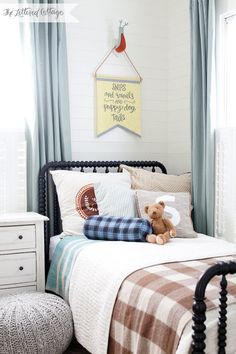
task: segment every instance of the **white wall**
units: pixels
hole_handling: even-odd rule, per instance
[[[191,150],[190,127],[190,33],[189,10],[189,0],[168,0],[168,24],[169,28],[168,33],[168,105],[167,109],[168,121],[168,171],[175,173],[185,172],[191,170]]]
[[[188,103],[189,91],[189,49],[188,38],[189,28],[187,16],[188,6],[188,0],[122,0],[118,1],[110,0],[100,0],[98,6],[98,1],[92,0],[78,0],[77,16],[80,24],[67,24],[67,31],[69,72],[72,142],[73,159],[79,160],[152,159],[161,161],[166,164],[169,172],[179,173],[190,170],[189,156],[190,152],[189,135],[189,107]],[[95,135],[95,126],[94,71],[105,55],[114,46],[117,36],[119,18],[128,21],[129,25],[126,29],[127,51],[143,78],[142,89],[142,138],[138,137],[118,127],[98,138]],[[103,70],[107,73],[118,75],[121,71],[128,74],[127,64],[122,57],[113,55]]]
[[[216,12],[219,13],[217,14],[222,13],[233,10],[234,9],[236,9],[236,0],[216,0]]]

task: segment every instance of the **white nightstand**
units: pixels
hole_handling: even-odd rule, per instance
[[[47,217],[31,212],[25,213],[14,213],[0,214],[0,296],[8,294],[31,290],[38,291],[44,291],[45,289],[44,247],[44,221],[48,221]]]

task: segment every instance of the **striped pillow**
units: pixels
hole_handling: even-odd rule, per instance
[[[98,207],[99,215],[107,216],[124,217],[137,217],[136,203],[135,198],[135,191],[126,186],[123,186],[119,184],[109,184],[102,182],[94,183],[94,189],[96,198],[96,202]]]
[[[148,220],[139,218],[112,217],[101,216],[91,216],[85,221],[84,226],[84,234],[87,238],[92,239],[104,240],[119,241],[130,241],[141,242],[146,240],[146,235],[152,233],[152,228],[150,223]]]
[[[133,189],[138,189],[152,191],[160,191],[176,193],[179,192],[187,192],[191,194],[191,173],[187,173],[180,175],[168,175],[161,173],[154,173],[140,168],[136,168],[124,165],[121,165],[120,168],[125,171],[127,171],[130,175]]]

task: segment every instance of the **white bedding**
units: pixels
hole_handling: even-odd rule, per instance
[[[57,235],[55,236],[54,236],[50,238],[49,253],[49,259],[51,262],[53,254],[57,245],[61,239],[61,235]]]
[[[236,244],[229,243],[225,241],[208,237],[200,234],[199,237],[194,239],[175,239],[164,246],[159,246],[146,243],[116,242],[109,241],[101,243],[95,243],[88,248],[83,250],[75,263],[71,279],[70,286],[69,301],[73,314],[76,338],[87,350],[93,354],[106,354],[109,334],[109,329],[114,303],[121,284],[126,277],[135,271],[145,267],[163,263],[201,259],[236,254]],[[189,351],[189,332],[183,336],[184,343],[180,342],[181,354]]]

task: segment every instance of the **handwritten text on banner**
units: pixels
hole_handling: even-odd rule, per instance
[[[140,82],[130,79],[122,78],[102,77],[100,76],[96,78],[97,100],[97,135],[100,135],[117,126],[124,128],[138,135],[141,135],[141,105]]]

